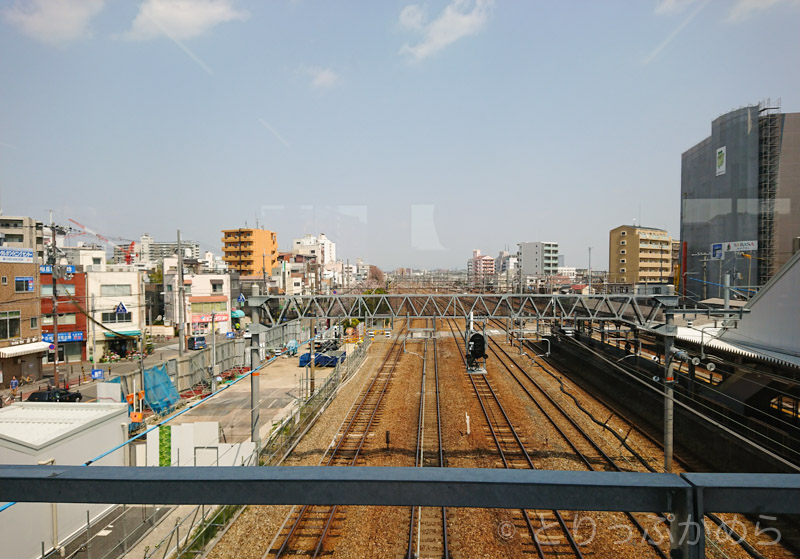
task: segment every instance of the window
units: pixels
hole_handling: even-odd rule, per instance
[[[620,243],[620,245],[626,245],[626,240],[621,240]]]
[[[38,317],[31,317],[30,320],[30,328],[33,329],[38,329]]]
[[[621,258],[619,262],[622,264],[626,263],[626,259],[623,258],[622,260]]]
[[[624,273],[626,272],[626,268],[620,268],[620,273]]]
[[[132,315],[130,312],[126,313],[119,313],[112,312],[108,313],[102,313],[101,321],[104,323],[121,323],[132,322]]]
[[[17,293],[30,292],[34,291],[34,281],[33,277],[15,277],[15,292]]]
[[[626,249],[620,249],[620,254],[626,254]]]
[[[625,236],[627,235],[627,231],[621,231],[620,234],[621,236]]]
[[[219,284],[215,283],[213,284],[212,285],[212,293],[222,293],[223,291],[223,286],[220,282]]]
[[[6,276],[2,276],[2,285],[6,285],[8,284],[8,280]]]
[[[0,339],[11,339],[20,337],[20,311],[9,311],[5,312],[0,312]]]
[[[76,324],[76,314],[72,313],[67,313],[61,314],[61,312],[58,316],[58,321],[59,325],[72,325]],[[48,325],[48,326],[53,324],[53,314],[42,315],[42,325]]]
[[[172,292],[173,291],[173,287],[170,283],[169,285],[168,283],[166,291],[168,292]]]
[[[626,277],[621,277],[620,280],[621,283],[626,283]]]
[[[93,265],[101,265],[101,258],[97,257],[93,257],[92,260]]]
[[[75,294],[75,285],[71,284],[57,284],[56,292],[58,296],[72,295],[73,297]],[[52,284],[50,283],[44,283],[40,286],[41,294],[44,298],[46,296],[50,297],[53,295]]]
[[[101,285],[101,296],[108,297],[127,296],[131,295],[131,284],[108,284],[106,285]]]

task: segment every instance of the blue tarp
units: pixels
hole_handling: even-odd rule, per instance
[[[179,400],[180,397],[167,372],[165,365],[149,368],[144,371],[145,399],[146,404],[151,408],[154,413],[161,413],[165,411],[170,411]]]

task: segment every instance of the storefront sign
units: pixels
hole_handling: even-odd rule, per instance
[[[70,331],[66,332],[58,332],[58,343],[75,342],[84,341],[84,333],[81,331]],[[42,333],[42,341],[53,343],[53,333]]]
[[[6,247],[0,247],[0,262],[7,263],[33,263],[34,253],[32,249],[18,249]]]
[[[52,265],[40,265],[39,270],[40,274],[52,274]],[[66,274],[75,274],[76,270],[75,266],[71,265],[63,266],[62,267]]]
[[[11,340],[10,343],[11,346],[22,345],[22,344],[33,343],[40,341],[38,337],[28,337],[26,338],[22,338],[15,340]]]
[[[740,241],[728,242],[724,243],[725,247],[725,252],[743,252],[754,251],[758,249],[758,242],[755,240],[751,241]]]
[[[212,314],[192,314],[192,323],[212,323]],[[214,314],[214,322],[224,322],[228,321],[228,313],[222,314]]]

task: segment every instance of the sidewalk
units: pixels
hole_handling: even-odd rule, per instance
[[[96,368],[105,370],[105,380],[128,373],[140,370],[140,363],[137,359],[130,361],[126,360],[109,363],[100,363],[96,365],[89,361],[80,361],[58,364],[59,378],[59,385],[64,387],[66,382],[66,388],[73,391],[83,385],[95,384],[91,377],[91,369]],[[18,388],[15,401],[22,401],[27,400],[28,395],[33,392],[46,389],[49,384],[53,384],[53,363],[43,364],[43,378]],[[177,356],[177,340],[157,343],[154,352],[144,358],[145,368],[157,365],[163,361]],[[11,394],[11,390],[7,388],[0,391],[0,395],[4,402]]]

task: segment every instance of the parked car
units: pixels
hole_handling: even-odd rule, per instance
[[[78,402],[82,400],[82,394],[79,392],[71,392],[63,388],[52,388],[50,389],[33,392],[28,396],[27,401],[32,402]]]
[[[205,336],[190,336],[188,339],[187,348],[190,350],[197,350],[206,349],[207,345]]]

